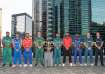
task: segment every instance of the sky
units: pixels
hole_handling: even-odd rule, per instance
[[[105,0],[92,0],[92,20],[94,21],[102,24],[105,20]]]
[[[8,31],[10,32],[11,30],[11,15],[13,14],[24,13],[25,12],[32,16],[32,0],[0,0],[0,9],[1,7],[3,11],[2,12],[2,36],[5,36],[5,32]]]
[[[32,0],[0,0],[0,8],[4,9],[3,10],[2,14],[3,12],[2,19],[3,17],[2,28],[2,32],[3,30],[2,35],[4,36],[6,31],[11,31],[11,15],[13,14],[24,13],[25,12],[32,16]],[[103,23],[104,20],[105,22],[105,0],[92,0],[92,20],[99,23]]]

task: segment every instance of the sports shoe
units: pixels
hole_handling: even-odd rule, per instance
[[[11,65],[13,64],[9,64],[9,67],[13,66]]]
[[[87,66],[87,64],[84,64],[84,66]]]
[[[80,66],[83,66],[83,64],[80,64]]]
[[[92,66],[94,66],[94,64],[89,64]]]
[[[29,67],[32,67],[32,64],[30,64]]]
[[[63,68],[65,65],[66,64],[62,64]]]
[[[6,65],[7,64],[3,64],[2,67],[5,67]]]
[[[12,68],[15,68],[16,66],[17,65],[12,65]]]
[[[70,66],[73,66],[72,62],[71,64],[70,62]]]
[[[56,67],[57,65],[58,64],[53,65]]]
[[[27,67],[27,64],[24,64],[24,67]]]
[[[19,66],[20,67],[22,67],[21,63]]]

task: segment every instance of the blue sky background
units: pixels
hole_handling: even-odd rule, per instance
[[[103,20],[105,23],[105,0],[92,0],[92,20],[98,23],[103,23]]]

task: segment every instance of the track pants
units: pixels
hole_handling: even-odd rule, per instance
[[[92,64],[93,62],[93,49],[92,48],[88,48],[86,49],[85,50],[85,63],[88,63],[88,55],[89,57],[89,63]]]
[[[25,48],[23,53],[24,59],[24,64],[29,64],[27,63],[32,64],[32,50],[31,49],[28,51],[27,52]]]
[[[66,48],[63,48],[63,62],[65,65],[66,61],[66,57],[68,54],[69,58],[69,63],[72,63],[72,57],[71,59],[72,54],[72,50],[68,49],[70,50],[66,50]]]
[[[43,64],[44,53],[44,49],[42,48],[36,48],[35,53],[36,64],[39,64],[37,63]]]
[[[77,57],[79,54],[79,61],[81,65],[82,63],[82,49],[77,49],[79,48],[76,49],[75,47],[74,52],[74,63],[75,65],[77,61]]]
[[[103,49],[98,49],[98,47],[95,51],[95,65],[97,65],[98,61],[98,56],[100,56],[101,65],[105,65],[103,63]]]
[[[14,49],[14,56],[13,63],[16,64],[17,64],[18,61],[18,64],[22,64],[21,59],[21,53],[22,53],[20,48],[19,51],[16,51],[16,49]]]
[[[61,64],[61,48],[55,48],[54,51],[54,64]]]
[[[12,64],[12,48],[3,48],[3,64],[8,64],[6,63],[11,64]]]
[[[52,66],[53,66],[53,52],[45,52],[44,55],[44,63],[45,67]]]

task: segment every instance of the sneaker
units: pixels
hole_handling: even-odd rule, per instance
[[[53,65],[56,67],[57,65],[58,64]]]
[[[73,64],[73,66],[76,66],[76,64]]]
[[[35,68],[37,65],[38,64],[35,64]]]
[[[6,64],[3,64],[2,67],[5,67]]]
[[[92,66],[94,66],[94,64],[89,64]]]
[[[70,66],[73,66],[72,62],[71,64],[70,62]]]
[[[12,68],[15,68],[16,66],[17,65],[12,65]]]
[[[87,66],[87,64],[84,64],[84,66]]]
[[[29,67],[32,67],[32,64],[30,64]]]
[[[27,64],[24,64],[24,67],[27,67]]]
[[[13,66],[11,65],[13,64],[9,64],[9,67]]]
[[[58,65],[61,66],[61,64]]]
[[[83,64],[80,64],[80,66],[83,66]]]
[[[62,64],[63,68],[65,65],[66,64]]]
[[[22,67],[21,63],[19,66],[20,67]]]
[[[97,66],[97,64],[93,65],[96,66]]]
[[[104,64],[101,64],[101,66],[105,66]]]

